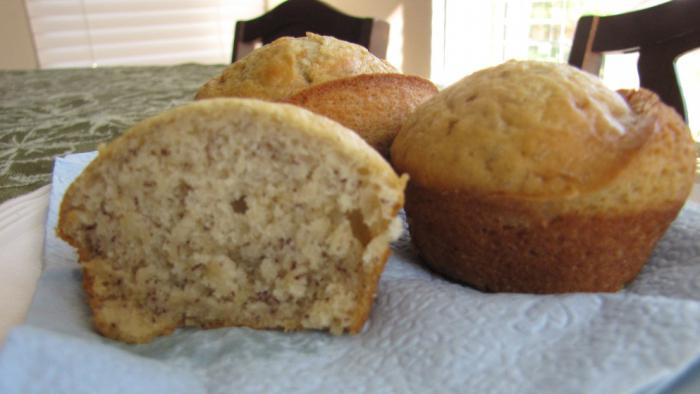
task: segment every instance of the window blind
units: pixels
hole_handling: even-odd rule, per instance
[[[210,63],[229,63],[231,54],[235,20],[250,19],[263,13],[265,9],[265,0],[32,0],[26,0],[31,27],[34,35],[39,63],[42,68],[69,67],[81,67],[105,65],[173,64],[187,62]]]

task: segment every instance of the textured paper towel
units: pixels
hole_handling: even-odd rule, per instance
[[[64,189],[93,156],[88,154],[70,156],[56,161],[45,248],[45,267],[28,318],[29,327],[15,329],[0,357],[0,383],[0,388],[17,388],[38,371],[77,370],[106,379],[99,384],[104,388],[123,383],[125,373],[104,373],[104,367],[125,371],[130,359],[140,372],[135,381],[149,392],[169,392],[168,379],[176,386],[213,393],[238,392],[476,392],[497,393],[656,392],[690,366],[700,352],[700,207],[689,203],[656,249],[652,259],[638,279],[625,290],[615,294],[579,294],[540,296],[517,294],[487,294],[440,279],[421,268],[407,234],[394,245],[394,252],[382,277],[370,321],[361,335],[336,337],[316,332],[285,333],[237,328],[210,330],[182,330],[146,345],[132,346],[120,344],[97,336],[91,328],[80,284],[80,274],[74,252],[53,234],[57,211]],[[55,377],[77,392],[89,389],[77,373]],[[29,355],[20,362],[32,366],[30,373],[15,367],[10,377],[6,366],[28,349]],[[40,355],[62,350],[61,342],[75,354],[85,351],[86,358]]]

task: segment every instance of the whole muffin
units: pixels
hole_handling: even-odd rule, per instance
[[[487,291],[548,293],[586,291],[617,291],[634,278],[648,259],[654,247],[678,213],[693,186],[696,153],[689,130],[678,114],[646,89],[612,92],[593,76],[567,65],[527,61],[513,61],[470,75],[427,101],[409,117],[391,147],[392,160],[396,170],[407,172],[411,178],[406,194],[406,207],[411,235],[427,265],[448,277]]]
[[[379,59],[362,46],[328,36],[307,33],[305,37],[283,37],[259,48],[227,67],[221,75],[209,81],[198,90],[195,99],[219,97],[244,97],[257,98],[274,101],[286,98],[307,87],[327,81],[359,74],[386,73],[397,73],[396,69],[384,60]]]
[[[96,329],[105,336],[130,343],[145,342],[184,326],[204,327],[241,326],[264,328],[328,330],[335,334],[359,332],[368,317],[380,275],[389,254],[389,243],[400,235],[402,225],[396,214],[402,207],[406,177],[398,177],[386,161],[354,133],[335,122],[295,106],[248,99],[214,99],[192,103],[141,122],[107,146],[66,191],[59,214],[58,235],[78,249],[86,293]]]

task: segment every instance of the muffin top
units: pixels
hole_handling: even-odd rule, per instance
[[[617,199],[629,198],[634,192],[631,188],[636,187],[652,193],[660,187],[671,187],[665,196],[673,199],[685,192],[688,175],[692,176],[695,155],[689,131],[678,115],[660,102],[653,93],[643,90],[620,94],[605,87],[598,78],[567,65],[532,61],[512,61],[474,73],[444,90],[422,105],[409,117],[392,146],[392,161],[398,170],[408,172],[412,180],[426,186],[442,190],[459,190],[491,195],[512,196],[532,199],[573,198],[609,188],[615,179],[629,178],[624,191],[617,190]],[[648,187],[642,183],[666,172],[665,186]]]
[[[221,75],[209,81],[201,87],[196,96],[197,99],[216,97],[249,97],[270,100],[281,100],[309,86],[335,79],[361,74],[398,72],[389,63],[376,57],[362,46],[327,36],[307,33],[305,37],[283,37],[257,49],[227,67]]]

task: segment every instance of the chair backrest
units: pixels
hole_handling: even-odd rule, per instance
[[[389,26],[387,22],[370,18],[356,17],[341,12],[318,0],[289,0],[282,3],[270,11],[254,19],[237,22],[234,39],[232,57],[232,62],[242,57],[254,49],[256,43],[267,44],[282,36],[289,36],[298,37],[303,36],[308,32],[324,35],[328,35],[364,46],[377,57],[385,58],[388,42]]]
[[[584,16],[579,18],[568,63],[597,75],[600,70],[603,54],[607,52],[639,52],[638,71],[641,86],[657,93],[664,102],[676,109],[683,118],[687,119],[685,107],[675,71],[675,61],[682,54],[700,46],[700,0],[674,0],[657,6],[622,14],[607,16]]]

